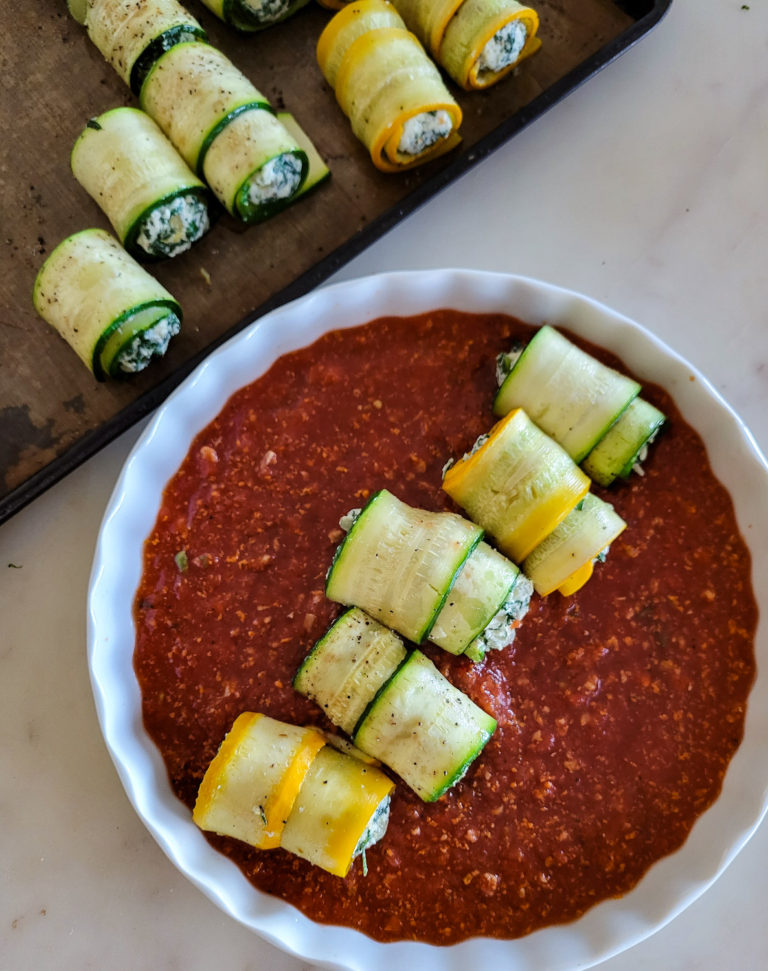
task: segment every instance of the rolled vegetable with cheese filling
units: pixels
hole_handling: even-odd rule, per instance
[[[329,599],[347,605],[360,607],[373,617],[418,644],[428,636],[440,613],[461,567],[484,535],[481,528],[456,514],[431,512],[411,507],[386,490],[381,490],[373,496],[363,510],[356,515],[347,535],[337,551],[326,580],[326,593]]]
[[[164,355],[170,340],[180,329],[182,314],[179,304],[171,294],[127,253],[111,235],[100,229],[88,229],[67,238],[52,251],[39,271],[34,285],[33,300],[36,311],[60,333],[99,380],[142,370],[152,358]]]
[[[612,506],[590,493],[543,542],[532,551],[522,565],[539,595],[545,596],[557,589],[565,596],[573,594],[591,578],[595,563],[604,559],[611,544],[626,527],[626,523],[614,510]]]
[[[499,358],[499,375],[502,380],[494,401],[494,413],[501,417],[514,408],[522,408],[539,427],[562,446],[576,462],[580,463],[603,437],[640,391],[639,383],[609,367],[578,347],[550,325],[541,327],[527,345]]]
[[[418,649],[407,654],[399,637],[355,607],[341,616],[312,650],[293,678],[295,689],[318,703],[329,719],[353,736],[354,744],[365,753],[391,767],[425,801],[435,801],[460,780],[496,729],[496,721],[456,687],[452,685]]]
[[[69,0],[69,9],[75,19],[86,26],[90,39],[134,93],[139,95],[147,73],[161,54],[176,44],[191,41],[207,41],[207,35],[197,20],[176,0]]]
[[[385,834],[388,820],[389,802],[394,785],[381,771],[327,745],[324,734],[313,728],[300,728],[258,713],[244,712],[237,718],[203,777],[193,813],[193,821],[202,829],[244,841],[260,850],[281,847],[336,875],[345,876],[354,859]]]
[[[480,437],[471,451],[445,470],[442,487],[470,516],[496,539],[500,549],[516,562],[521,562],[568,514],[584,498],[590,487],[590,479],[574,462],[564,449],[538,428],[522,409],[516,409],[495,425],[489,434]]]
[[[266,98],[221,52],[207,45],[179,44],[162,55],[150,72],[142,89],[141,106],[157,122],[193,170],[206,181],[227,210],[247,223],[259,221],[285,206],[300,192],[308,171],[308,155],[276,117]]]
[[[423,163],[453,148],[459,141],[458,131],[462,119],[461,110],[445,86],[436,67],[429,59],[415,36],[410,34],[394,8],[384,0],[358,0],[338,12],[330,21],[319,38],[317,49],[318,62],[327,81],[334,89],[338,103],[350,120],[353,132],[369,150],[373,162],[381,171],[396,172]]]
[[[643,465],[648,455],[649,447],[655,440],[666,420],[666,416],[658,409],[643,399],[635,397],[583,461],[582,467],[593,480],[604,486],[608,486],[618,477],[626,479],[634,472],[640,475],[644,474]]]
[[[226,23],[243,32],[253,32],[261,30],[288,18],[307,4],[309,0],[202,0],[206,7]]]
[[[409,28],[417,35],[432,56],[458,84],[467,90],[485,88],[497,82],[525,58],[534,53],[542,45],[537,35],[539,20],[536,11],[513,0],[392,0]]]
[[[125,249],[136,258],[156,258],[173,257],[185,251],[209,229],[208,203],[209,193],[203,182],[193,174],[153,120],[142,111],[129,107],[120,107],[104,113],[89,121],[74,145],[71,157],[71,168],[76,179],[106,213]]]

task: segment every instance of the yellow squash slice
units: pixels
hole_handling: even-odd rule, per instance
[[[281,847],[337,876],[345,877],[355,858],[382,835],[388,822],[389,800],[394,787],[394,782],[378,769],[327,745],[318,753],[309,770],[283,830]]]
[[[308,771],[319,751],[325,744],[325,738],[315,729],[294,727],[258,713],[245,712],[237,718],[204,776],[193,813],[193,820],[200,828],[236,838],[261,850],[280,846],[282,833]]]
[[[590,481],[563,449],[534,425],[522,409],[516,409],[495,425],[487,438],[450,468],[445,475],[442,487],[468,514],[472,519],[494,536],[501,550],[517,562],[522,561],[574,508],[589,491]]]

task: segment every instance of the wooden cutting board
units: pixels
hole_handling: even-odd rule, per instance
[[[99,384],[54,330],[37,317],[30,302],[34,277],[46,255],[64,236],[90,226],[110,227],[105,217],[69,173],[70,148],[89,117],[136,100],[67,12],[65,0],[28,0],[0,5],[3,92],[1,105],[0,192],[3,243],[0,294],[0,522],[157,405],[210,349],[259,313],[309,290],[403,217],[568,92],[654,24],[671,0],[614,3],[609,0],[539,0],[543,48],[506,80],[485,93],[454,92],[464,111],[463,142],[456,152],[416,171],[391,176],[379,173],[355,138],[317,66],[313,49],[330,12],[312,3],[285,23],[255,35],[241,35],[220,22],[196,0],[188,4],[211,38],[277,107],[291,110],[331,167],[332,178],[316,192],[267,223],[245,229],[225,215],[202,241],[177,259],[150,268],[182,304],[185,324],[165,358],[134,378]]]

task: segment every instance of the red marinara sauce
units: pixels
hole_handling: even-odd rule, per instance
[[[703,444],[662,389],[646,385],[642,394],[668,414],[668,426],[652,450],[644,476],[599,492],[629,524],[589,583],[572,597],[535,598],[512,647],[476,664],[424,646],[444,674],[498,720],[498,729],[463,781],[436,804],[425,804],[401,782],[395,791],[387,836],[367,852],[367,877],[358,862],[343,881],[281,850],[257,851],[233,839],[209,837],[258,888],[289,901],[315,920],[352,926],[379,940],[417,939],[446,945],[473,936],[514,937],[576,917],[600,900],[628,892],[653,862],[681,846],[697,817],[717,798],[726,768],[742,736],[747,696],[753,679],[757,609],[750,585],[750,555],[738,532],[730,497],[711,472]],[[495,356],[533,329],[507,315],[476,316],[445,310],[414,318],[385,318],[351,330],[328,333],[310,347],[282,356],[260,380],[234,394],[219,416],[198,435],[181,467],[167,486],[155,527],[145,544],[143,577],[135,601],[135,667],[142,691],[144,724],[162,753],[174,791],[191,810],[205,769],[237,715],[248,709],[298,724],[328,726],[318,706],[294,692],[290,682],[303,657],[342,609],[324,598],[324,577],[341,536],[338,518],[383,486],[414,506],[453,508],[439,486],[445,460],[463,453],[491,425]],[[626,370],[615,358],[584,344],[602,360]]]

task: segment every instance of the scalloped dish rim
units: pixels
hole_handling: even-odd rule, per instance
[[[211,354],[160,407],[128,457],[106,509],[95,552],[88,598],[88,661],[96,707],[104,738],[127,794],[141,819],[176,867],[224,911],[280,949],[317,965],[349,971],[388,971],[394,961],[416,962],[421,971],[465,971],[495,961],[512,971],[561,970],[591,967],[651,935],[698,898],[716,879],[757,828],[768,807],[768,775],[760,743],[768,733],[768,598],[759,596],[755,577],[768,576],[768,464],[745,425],[699,372],[643,327],[592,299],[543,282],[508,274],[456,269],[385,273],[325,286],[258,319]],[[638,376],[662,384],[705,441],[713,471],[731,492],[740,529],[752,554],[753,583],[761,612],[755,643],[758,671],[748,705],[744,739],[728,768],[720,796],[698,820],[683,847],[654,864],[634,889],[623,897],[603,901],[569,924],[550,926],[518,939],[475,938],[443,948],[416,942],[379,943],[350,928],[316,924],[286,902],[256,890],[233,863],[215,850],[193,823],[188,809],[173,795],[160,754],[143,728],[139,688],[133,670],[133,594],[140,578],[143,542],[154,524],[163,488],[183,459],[194,436],[215,417],[234,390],[256,379],[283,353],[307,345],[328,330],[354,326],[385,315],[411,315],[444,308],[480,313],[507,312],[531,324],[562,325],[618,354]]]

